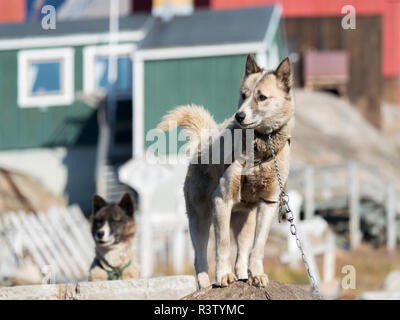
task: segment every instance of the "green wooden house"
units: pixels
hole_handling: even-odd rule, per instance
[[[146,15],[135,15],[121,18],[118,41],[109,51],[108,19],[58,22],[55,30],[43,30],[40,24],[0,25],[0,166],[26,172],[38,178],[56,193],[66,195],[70,202],[78,202],[84,210],[90,210],[92,194],[96,191],[95,169],[99,162],[103,163],[104,175],[108,177],[103,182],[115,189],[117,167],[129,159],[142,154],[151,141],[146,141],[146,132],[156,126],[162,116],[176,105],[192,103],[203,105],[220,121],[234,113],[237,106],[239,84],[243,74],[246,55],[253,52],[260,65],[270,68],[276,67],[283,54],[283,45],[280,27],[280,6],[224,11],[199,10],[188,16],[176,17],[169,21],[158,20]],[[110,111],[107,99],[94,105],[81,98],[106,93],[110,94],[111,90],[117,101],[115,107]],[[110,86],[108,70],[108,58],[111,54],[117,57],[118,75],[114,85]],[[104,128],[99,130],[99,118],[107,124],[112,134],[104,138]],[[102,154],[98,149],[99,142],[110,146]]]
[[[95,171],[98,135],[97,109],[79,100],[81,94],[89,95],[109,90],[108,79],[108,33],[109,23],[108,19],[94,19],[58,22],[55,30],[44,30],[40,23],[0,25],[0,166],[28,173],[39,179],[56,194],[66,195],[70,202],[77,202],[87,211],[91,206],[91,197],[95,190]],[[147,15],[134,15],[120,18],[119,43],[113,46],[113,52],[118,58],[118,77],[115,88],[118,101],[131,115],[132,97],[132,62],[131,57],[137,45],[144,37],[146,23],[152,19]],[[127,149],[133,148],[128,144]]]

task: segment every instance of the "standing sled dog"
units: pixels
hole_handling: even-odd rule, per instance
[[[291,90],[292,84],[292,68],[288,58],[284,59],[274,71],[266,71],[259,67],[250,54],[246,62],[245,71],[241,86],[238,109],[234,116],[219,125],[215,123],[214,118],[201,106],[180,106],[168,113],[157,128],[167,131],[179,125],[188,132],[190,142],[197,163],[192,162],[189,166],[184,186],[184,191],[190,231],[195,253],[195,267],[199,288],[210,286],[208,271],[207,250],[211,222],[214,224],[216,244],[216,285],[224,287],[239,279],[248,279],[250,283],[256,286],[267,286],[268,277],[263,270],[264,248],[279,201],[280,192],[271,152],[267,141],[270,134],[283,183],[287,180],[289,169],[289,156],[291,129],[294,124],[294,109]],[[243,160],[250,157],[240,144],[241,154],[234,156],[230,163],[201,163],[202,156],[215,149],[215,141],[221,141],[222,132],[240,130],[244,137],[247,130],[252,130],[251,148],[254,161],[246,173]],[[230,262],[230,230],[231,228],[238,248],[234,270]],[[231,139],[232,149],[243,140]],[[221,134],[206,134],[213,130]]]

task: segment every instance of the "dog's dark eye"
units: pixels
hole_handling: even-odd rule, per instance
[[[101,225],[104,223],[104,219],[96,219],[95,222],[95,224],[100,226]]]
[[[264,101],[268,98],[267,97],[261,94],[260,94],[258,98],[260,101]]]
[[[246,98],[247,98],[245,93],[241,93],[241,96],[242,100],[246,100]]]

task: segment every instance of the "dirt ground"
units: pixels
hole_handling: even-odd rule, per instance
[[[358,250],[352,251],[347,251],[337,250],[336,270],[336,276],[341,279],[343,276],[340,269],[345,265],[353,265],[356,270],[356,289],[352,290],[342,290],[340,299],[353,299],[362,292],[366,291],[381,290],[382,288],[383,282],[389,273],[394,270],[400,270],[400,248],[394,254],[389,254],[384,247],[377,249],[364,244]]]
[[[400,270],[400,248],[393,254],[389,254],[384,247],[376,249],[366,244],[362,244],[357,250],[351,251],[347,251],[339,249],[336,250],[336,270],[335,277],[341,282],[346,273],[342,273],[342,268],[347,265],[353,265],[356,271],[356,289],[341,289],[341,293],[339,299],[355,299],[361,292],[368,291],[381,290],[384,280],[389,273],[394,270]],[[266,257],[264,264],[266,272],[269,274],[270,279],[288,283],[308,284],[308,279],[303,265],[300,263],[298,268],[292,270],[286,265],[281,264],[277,255],[272,257]],[[317,258],[317,264],[322,271],[322,258]]]
[[[394,270],[400,270],[400,248],[393,254],[389,254],[384,247],[376,249],[366,244],[362,244],[359,249],[352,251],[348,251],[337,249],[336,254],[336,270],[335,277],[341,282],[346,273],[341,272],[343,267],[347,265],[353,265],[356,271],[356,289],[341,289],[341,293],[339,299],[355,299],[361,292],[368,291],[381,290],[384,280],[389,273]],[[295,270],[291,270],[289,266],[281,264],[277,255],[273,257],[266,257],[264,264],[266,272],[269,274],[270,279],[288,283],[308,284],[308,279],[303,265],[301,263]],[[322,271],[322,258],[317,258],[318,269]]]

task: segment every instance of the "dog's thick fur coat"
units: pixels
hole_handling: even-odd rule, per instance
[[[210,226],[214,223],[216,246],[216,285],[225,286],[239,279],[249,279],[252,284],[263,287],[269,282],[263,268],[264,248],[277,207],[280,193],[273,162],[268,144],[268,135],[271,135],[282,180],[286,182],[289,171],[289,154],[291,131],[294,121],[294,110],[291,93],[292,79],[292,68],[288,58],[282,61],[276,70],[268,72],[258,67],[253,57],[249,55],[246,62],[245,74],[242,82],[239,107],[235,116],[218,125],[211,116],[203,107],[193,106],[184,106],[178,107],[167,114],[157,128],[168,130],[178,125],[189,131],[189,137],[194,158],[198,159],[213,148],[213,143],[222,137],[208,134],[206,129],[222,130],[254,130],[254,137],[252,147],[256,163],[245,175],[243,161],[248,156],[242,146],[242,154],[229,164],[220,163],[214,164],[190,163],[184,186],[184,191],[191,237],[195,252],[195,266],[198,283],[200,288],[209,286],[207,250]],[[238,247],[234,273],[230,261],[230,230],[231,228]],[[238,143],[233,140],[232,145]]]
[[[134,219],[135,207],[130,195],[127,192],[122,198],[118,204],[111,203],[107,203],[104,199],[97,195],[94,196],[93,201],[92,224],[91,228],[93,237],[96,245],[95,250],[95,258],[90,268],[89,277],[89,281],[101,281],[121,279],[123,280],[130,279],[134,279],[138,277],[138,268],[134,257],[134,253],[132,247],[132,242],[136,232],[136,224]]]

